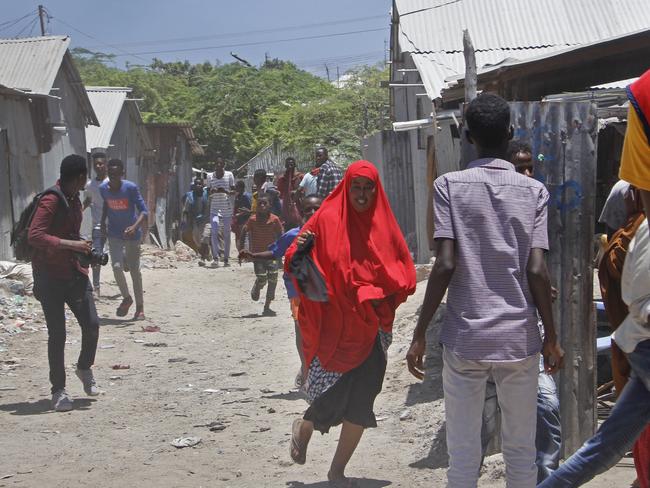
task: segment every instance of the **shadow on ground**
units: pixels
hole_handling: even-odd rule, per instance
[[[42,399],[32,402],[23,402],[8,404],[0,404],[0,411],[8,412],[12,415],[38,415],[52,413],[57,413],[52,410],[51,401],[48,399]],[[73,410],[88,410],[95,401],[94,399],[83,398],[81,399],[73,399]]]
[[[360,478],[351,478],[357,483],[358,488],[381,488],[392,485],[392,482],[387,480],[383,480]],[[324,481],[312,483],[305,483],[297,481],[290,481],[286,483],[287,488],[330,488],[332,485],[328,481]]]
[[[411,467],[419,469],[431,469],[448,468],[448,456],[446,442],[446,423],[443,422],[440,428],[436,433],[430,450],[426,457],[425,457],[408,465]]]
[[[422,403],[429,403],[443,398],[442,373],[443,362],[442,357],[442,349],[438,342],[441,324],[446,310],[446,304],[441,304],[433,318],[427,330],[426,339],[427,343],[424,363],[425,375],[424,381],[410,384],[405,403],[410,406]]]
[[[269,399],[292,400],[302,400],[305,398],[303,394],[298,391],[294,390],[285,393],[281,393],[270,395],[265,395],[261,398]]]

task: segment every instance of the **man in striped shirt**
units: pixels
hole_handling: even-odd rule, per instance
[[[225,163],[222,157],[216,159],[215,170],[212,176],[208,181],[210,204],[211,239],[213,258],[213,267],[218,266],[218,257],[220,252],[223,251],[224,267],[229,267],[229,259],[231,239],[231,230],[233,211],[233,196],[235,192],[235,180],[232,172],[225,170]],[[223,249],[219,237],[219,230],[223,232]]]
[[[509,105],[502,98],[491,94],[481,94],[469,104],[466,114],[468,140],[476,146],[479,159],[471,162],[466,170],[444,174],[434,183],[435,237],[438,246],[437,259],[430,277],[422,309],[407,358],[409,370],[418,378],[422,378],[426,330],[448,287],[447,309],[440,336],[443,347],[443,386],[445,398],[447,441],[449,457],[448,484],[449,488],[477,486],[481,456],[481,428],[486,382],[490,374],[494,379],[499,395],[502,414],[502,442],[508,488],[534,488],[537,478],[535,441],[537,380],[540,349],[543,353],[547,372],[551,373],[561,366],[563,353],[558,343],[551,309],[551,289],[544,253],[548,249],[547,218],[548,193],[541,183],[515,171],[513,164],[505,160],[509,140],[512,136]],[[544,325],[543,344],[537,324],[537,309]]]

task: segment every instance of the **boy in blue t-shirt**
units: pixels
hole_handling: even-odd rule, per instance
[[[124,168],[123,162],[118,159],[111,159],[108,163],[108,181],[99,186],[104,202],[101,227],[103,233],[107,234],[112,267],[116,281],[123,299],[116,312],[117,316],[126,316],[130,307],[133,303],[124,273],[124,261],[128,267],[132,278],[136,305],[134,320],[141,320],[145,319],[144,312],[142,278],[140,270],[140,249],[142,237],[141,225],[146,222],[148,212],[145,203],[136,184],[127,180],[123,180]]]
[[[286,252],[300,232],[300,227],[296,227],[286,232],[276,241],[268,247],[268,251],[253,253],[247,250],[242,250],[239,255],[240,259],[248,260],[259,259],[265,259],[270,260],[275,259],[279,260],[283,258]],[[285,272],[283,277],[289,300],[290,300],[292,316],[294,320],[296,344],[301,363],[301,368],[295,379],[295,383],[298,388],[302,386],[303,381],[306,368],[301,346],[302,342],[298,321],[298,311],[300,303],[300,299],[291,279]],[[304,224],[321,207],[322,199],[316,195],[309,195],[303,199],[301,207],[301,216]]]

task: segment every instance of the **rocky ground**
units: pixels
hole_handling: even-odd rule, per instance
[[[114,312],[119,302],[110,267],[103,270],[103,297],[97,304],[102,323],[95,372],[102,394],[94,398],[86,397],[73,371],[81,335],[73,319],[69,320],[67,349],[68,391],[74,396],[74,410],[65,414],[51,411],[46,353],[47,332],[34,299],[5,295],[0,304],[0,487],[217,487],[325,487],[328,465],[335,448],[338,429],[326,436],[314,435],[305,466],[292,465],[288,454],[290,423],[303,412],[306,404],[291,385],[298,367],[288,303],[281,288],[273,308],[279,313],[275,318],[261,317],[262,304],[250,301],[249,291],[254,279],[252,264],[215,269],[199,268],[195,262],[179,262],[173,253],[148,250],[143,259],[147,322],[133,322],[116,318]],[[384,388],[375,406],[379,427],[366,433],[347,471],[365,488],[444,486],[446,461],[440,354],[432,345],[427,363],[427,379],[421,384],[410,376],[403,361],[424,291],[422,282],[416,295],[399,310]],[[630,458],[586,487],[628,487],[635,476]],[[488,459],[479,487],[504,487],[504,467],[498,455]],[[201,439],[194,447],[177,448],[171,444],[180,437]]]

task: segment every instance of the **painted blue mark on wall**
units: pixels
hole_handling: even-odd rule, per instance
[[[554,206],[562,212],[564,212],[575,209],[579,206],[583,196],[583,191],[581,186],[576,180],[568,180],[556,188],[551,195],[551,201]]]

